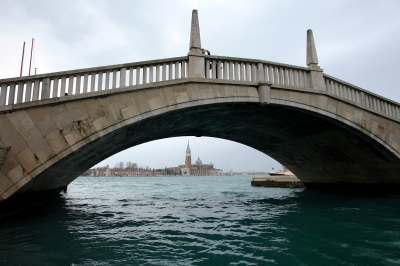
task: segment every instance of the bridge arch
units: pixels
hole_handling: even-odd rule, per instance
[[[263,86],[244,82],[240,84],[224,81],[188,79],[180,81],[146,86],[139,89],[131,87],[117,89],[112,95],[103,90],[89,95],[71,96],[50,100],[43,104],[28,103],[10,112],[2,112],[0,116],[4,130],[0,130],[1,141],[9,144],[11,148],[1,169],[2,189],[1,198],[6,199],[13,195],[26,194],[45,191],[59,192],[84,171],[106,158],[127,148],[157,139],[189,135],[216,137],[238,142],[259,150],[285,165],[310,187],[334,187],[341,184],[367,184],[375,186],[381,182],[393,186],[399,183],[399,151],[394,138],[399,127],[395,121],[371,113],[324,92],[290,90],[286,88],[270,87],[268,103],[263,98]]]

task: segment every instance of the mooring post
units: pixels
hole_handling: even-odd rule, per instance
[[[318,59],[312,30],[310,29],[308,30],[307,31],[307,54],[306,63],[310,71],[310,85],[313,89],[320,90],[326,90],[325,88],[325,84],[323,76],[323,69],[321,69],[318,65]]]
[[[198,14],[197,10],[193,10],[192,13],[191,31],[190,36],[190,41],[189,50],[188,57],[189,55],[188,72],[188,78],[194,78],[196,77],[201,78],[205,78],[205,56],[202,52],[201,47],[200,30],[199,25]]]

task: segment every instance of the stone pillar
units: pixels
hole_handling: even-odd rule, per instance
[[[325,84],[323,76],[323,71],[318,65],[318,61],[316,49],[314,40],[312,30],[309,29],[307,32],[307,54],[306,63],[310,70],[310,85],[313,89],[320,90],[326,90],[325,88]]]
[[[201,50],[201,45],[200,32],[199,25],[198,14],[197,10],[192,10],[192,19],[191,28],[190,41],[189,50],[188,57],[189,55],[188,72],[188,78],[205,78],[205,59],[204,55]]]
[[[260,100],[260,104],[269,104],[270,102],[270,89],[272,84],[264,81],[260,81],[259,83],[258,81],[258,92]]]

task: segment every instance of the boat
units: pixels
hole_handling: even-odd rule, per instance
[[[294,176],[294,174],[292,172],[282,165],[283,169],[281,170],[274,170],[274,168],[272,168],[272,169],[269,173],[270,176]]]

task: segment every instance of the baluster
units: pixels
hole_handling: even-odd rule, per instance
[[[69,95],[72,95],[73,93],[74,77],[75,76],[71,75],[69,77],[68,92]]]
[[[94,72],[92,72],[91,75],[90,90],[90,92],[94,92],[96,88],[96,75],[98,75]],[[88,90],[89,92],[89,89]]]
[[[205,70],[206,68],[206,73],[205,77],[207,78],[211,78],[212,74],[211,72],[210,74],[211,68],[212,70],[210,63],[211,62],[210,59],[207,58],[206,61]]]
[[[235,77],[235,80],[240,80],[239,73],[239,69],[240,67],[239,62],[236,61],[234,64],[235,72],[234,76],[235,75],[234,79]]]
[[[258,73],[256,65],[254,63],[252,64],[251,65],[252,69],[251,72],[252,70],[251,76],[251,80],[255,82],[259,81],[258,80],[257,75],[257,71]]]
[[[110,78],[111,72],[112,71],[108,70],[106,72],[106,77],[105,90],[111,89],[110,88]]]
[[[154,75],[153,67],[151,64],[149,67],[149,82],[147,83],[153,83],[153,79]]]
[[[66,76],[63,76],[61,79],[60,95],[60,96],[64,96],[64,94],[66,91]]]
[[[33,93],[32,97],[32,101],[37,101],[39,98],[40,83],[40,79],[39,81],[38,79],[34,81]]]
[[[134,68],[132,67],[130,67],[129,70],[129,86],[133,86],[133,79],[134,81],[133,76]]]
[[[175,79],[179,79],[180,78],[179,67],[179,62],[175,62],[174,65],[175,63],[175,68],[174,72],[175,76]]]
[[[233,63],[231,60],[229,63],[229,80],[233,80]]]
[[[171,61],[169,64],[169,80],[172,80],[173,76],[173,65]]]
[[[148,82],[148,78],[147,80],[148,74],[148,68],[149,67],[145,66],[143,68],[143,80],[142,84],[147,84]]]
[[[212,60],[212,78],[215,79],[217,78],[217,62],[216,60]]]
[[[269,65],[271,66],[268,66],[268,72],[269,72],[268,76],[269,78],[269,82],[274,83],[274,70],[273,66]]]
[[[223,77],[222,74],[223,76],[222,69],[223,71],[222,67],[223,65],[222,61],[218,60],[217,71],[217,78],[219,79],[223,79]]]
[[[101,70],[98,74],[98,78],[97,91],[99,91],[103,90],[103,73]]]
[[[284,85],[285,80],[284,77],[284,75],[283,70],[280,66],[278,71],[279,75],[279,83],[280,85]]]
[[[3,83],[2,85],[1,83],[0,99],[0,106],[4,106],[6,104],[7,88],[8,87],[6,83]]]
[[[23,82],[19,82],[18,84],[17,95],[17,99],[16,103],[22,103],[23,96],[24,84]]]
[[[117,87],[117,75],[119,71],[116,69],[113,70],[112,85],[112,89],[118,88]]]
[[[251,79],[251,67],[249,63],[245,63],[246,65],[246,81],[250,81]]]
[[[16,85],[15,83],[12,83],[10,84],[8,102],[9,106],[10,104],[14,104],[15,100],[15,89]]]
[[[139,85],[140,83],[140,75],[141,77],[140,68],[142,67],[139,66],[137,67],[136,68],[136,85]]]
[[[26,85],[25,96],[23,102],[30,102],[31,100],[32,85],[32,81],[27,81]]]
[[[80,94],[81,92],[81,80],[82,76],[81,75],[77,75],[76,77],[76,81],[75,94]]]
[[[224,61],[223,64],[223,79],[226,79],[224,80],[228,79],[228,70],[227,61]]]
[[[294,71],[293,69],[289,69],[289,85],[294,87],[295,86],[294,75]]]
[[[54,78],[53,82],[53,86],[51,98],[57,98],[58,94],[58,82],[59,78],[55,77],[57,78]]]
[[[157,64],[156,67],[156,82],[159,82],[160,68],[161,65]]]
[[[166,63],[163,63],[162,68],[162,77],[161,81],[166,81],[167,71],[167,67]]]
[[[121,68],[120,71],[120,82],[119,86],[120,88],[125,87],[126,87],[126,68]]]
[[[83,80],[83,93],[87,93],[88,89],[88,73],[86,73],[82,76],[84,77]]]
[[[245,73],[245,64],[246,63],[242,62],[240,64],[240,79],[241,81],[245,81],[246,80],[245,76],[246,78]]]

